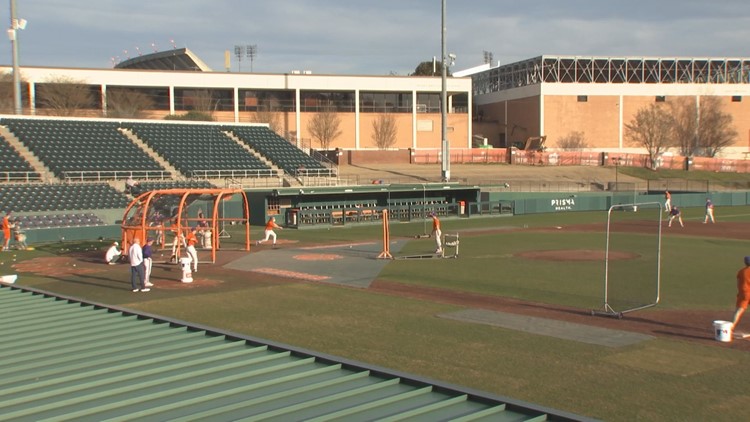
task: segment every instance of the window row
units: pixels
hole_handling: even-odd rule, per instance
[[[50,83],[36,83],[35,88],[35,109],[101,109],[105,97],[107,111],[115,113],[119,111],[126,112],[130,109],[147,110],[170,110],[170,96],[168,87],[135,87],[107,86],[106,95],[102,97],[99,86],[72,84]],[[174,106],[177,111],[200,111],[209,112],[234,110],[233,89],[174,88]],[[295,92],[287,90],[265,90],[239,89],[239,111],[266,112],[294,112],[296,108]],[[356,103],[355,91],[307,91],[300,91],[300,111],[305,112],[354,112]],[[364,113],[411,113],[414,106],[412,92],[375,92],[361,91],[359,101],[359,110]],[[421,113],[440,113],[441,93],[416,93],[416,112]],[[468,95],[463,93],[451,96],[452,112],[466,113],[468,108]],[[22,100],[25,105],[29,103],[28,88],[24,87]]]

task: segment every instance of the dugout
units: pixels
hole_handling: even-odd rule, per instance
[[[366,223],[380,220],[380,212],[385,208],[389,208],[392,220],[406,221],[423,218],[431,212],[444,216],[459,216],[467,213],[470,205],[479,201],[480,195],[480,188],[476,186],[465,186],[455,183],[418,183],[414,184],[377,184],[357,186],[283,188],[263,190],[253,190],[248,192],[251,220],[251,224],[262,225],[272,216],[288,227],[301,228],[325,225],[340,225]]]

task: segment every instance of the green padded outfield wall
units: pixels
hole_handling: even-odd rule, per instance
[[[63,228],[51,228],[27,230],[24,233],[28,236],[26,241],[29,246],[34,246],[35,244],[66,241],[95,240],[100,238],[105,239],[112,239],[119,240],[121,237],[121,225],[101,225],[99,226],[67,227]]]
[[[482,201],[512,201],[514,215],[542,213],[550,213],[584,211],[607,211],[611,205],[623,204],[655,202],[663,203],[664,198],[662,193],[645,194],[597,192],[571,193],[567,192],[559,193],[483,192]],[[28,245],[68,240],[119,239],[121,235],[120,222],[123,210],[98,210],[97,213],[107,225],[25,230]],[[718,207],[750,205],[750,191],[734,191],[732,192],[721,192],[672,194],[672,204],[682,208],[703,208],[707,197]],[[256,218],[256,222],[252,221],[253,212],[258,217],[265,218],[265,197],[257,194],[247,193],[251,203],[251,224],[262,224],[266,221]],[[224,205],[223,214],[229,216],[241,215],[241,201],[237,198],[233,198]]]
[[[576,193],[564,192],[558,193],[540,192],[487,192],[483,198],[490,201],[513,201],[514,215],[583,211],[607,211],[612,205],[655,202],[664,203],[664,197],[662,193],[645,194],[629,192],[580,192]],[[677,193],[672,195],[672,204],[682,208],[704,207],[706,198],[710,198],[717,207],[726,206],[742,206],[750,204],[750,192],[710,192],[708,193]]]

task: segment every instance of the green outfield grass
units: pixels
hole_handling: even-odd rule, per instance
[[[621,348],[609,348],[439,317],[461,307],[318,283],[245,283],[241,277],[207,288],[159,290],[135,296],[111,277],[86,274],[64,277],[42,277],[22,274],[17,283],[103,303],[113,304],[297,346],[478,389],[592,417],[614,421],[744,420],[750,400],[750,394],[745,389],[750,353],[687,341],[656,339]],[[443,231],[461,233],[460,258],[447,260],[393,260],[380,275],[383,280],[566,306],[585,310],[602,305],[603,262],[556,262],[534,261],[513,257],[518,251],[561,249],[604,249],[604,233],[566,231],[566,226],[585,223],[606,224],[606,212],[573,213],[443,220]],[[657,309],[691,309],[715,311],[716,319],[729,319],[734,308],[735,275],[744,255],[750,254],[746,241],[680,236],[665,231],[662,241],[662,288],[660,305],[636,315],[647,315]],[[379,241],[383,228],[376,224],[367,226],[278,231],[280,239],[298,240],[298,244]],[[411,239],[399,254],[425,253],[435,249],[431,239],[413,239],[427,226],[423,220],[409,223],[391,222],[391,238]],[[41,245],[34,251],[14,253],[19,261],[35,257],[50,257],[103,247],[106,241]],[[719,210],[722,221],[749,221],[750,207],[724,207]],[[703,217],[703,209],[685,209],[686,224],[697,224]],[[11,253],[3,253],[0,274],[12,272]],[[639,245],[641,235],[622,235],[622,246]],[[262,227],[252,227],[252,239],[260,238]],[[128,275],[122,270],[120,283],[126,283]],[[706,320],[706,333],[710,336],[711,320]],[[209,266],[200,275],[211,278]],[[237,242],[238,234],[226,243]]]

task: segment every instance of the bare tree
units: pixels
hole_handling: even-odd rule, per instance
[[[308,124],[308,129],[312,137],[317,140],[321,147],[321,149],[329,149],[330,143],[343,133],[339,128],[341,122],[339,117],[332,106],[327,106],[315,114]]]
[[[656,160],[662,153],[667,151],[672,145],[672,140],[673,128],[671,115],[662,107],[657,104],[651,104],[650,106],[639,110],[632,121],[625,125],[625,137],[631,143],[642,147],[646,149],[649,155],[651,168],[656,169]]]
[[[733,144],[738,135],[737,131],[734,129],[732,116],[730,114],[723,112],[720,97],[710,96],[708,97],[701,97],[698,121],[698,144],[704,154],[709,157],[714,157],[723,149]]]
[[[440,61],[431,60],[419,63],[415,70],[410,76],[440,76],[442,73],[442,62]],[[446,68],[446,72],[448,76],[452,76],[449,68]]]
[[[182,114],[174,114],[165,116],[163,120],[171,120],[194,121],[213,121],[215,120],[212,115],[207,113],[196,111],[191,110],[186,113]]]
[[[12,73],[3,73],[0,77],[0,113],[7,114],[13,114],[15,111],[13,79]]]
[[[15,91],[12,71],[7,73],[0,74],[0,113],[5,114],[15,114]],[[27,80],[26,80],[21,73],[20,93],[22,105],[29,106],[29,93]]]
[[[93,107],[94,100],[92,92],[89,86],[85,81],[75,79],[65,76],[57,77],[37,86],[38,107],[50,110],[53,114],[63,116],[72,116],[85,109],[89,109]]]
[[[674,138],[674,142],[679,148],[681,156],[694,156],[698,147],[697,136],[697,118],[696,103],[694,97],[673,98],[668,104],[671,112]]]
[[[196,90],[194,98],[194,105],[193,110],[197,111],[211,114],[216,109],[216,105],[213,99],[213,91],[205,89],[203,90]]]
[[[134,90],[125,88],[112,88],[107,90],[107,117],[116,118],[145,118],[145,111],[153,108],[153,102],[145,93]]]
[[[268,124],[271,130],[276,133],[280,133],[281,128],[281,124],[279,116],[277,113],[275,113],[270,105],[259,105],[254,115],[254,122]]]
[[[218,106],[218,100],[214,101],[213,91],[208,89],[199,89],[195,90],[187,90],[183,93],[182,102],[183,107],[188,110],[185,114],[176,114],[165,116],[165,120],[205,121],[215,121],[213,113]]]
[[[580,151],[589,147],[585,139],[584,132],[572,131],[558,140],[557,144],[559,148],[570,151]]]
[[[398,128],[395,116],[388,112],[377,115],[379,116],[372,122],[373,129],[372,138],[375,145],[382,150],[392,147],[396,143]]]

